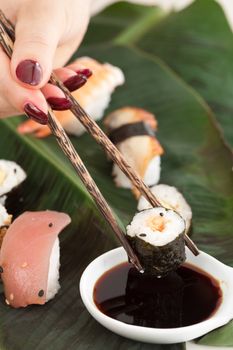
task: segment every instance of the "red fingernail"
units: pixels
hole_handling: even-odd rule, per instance
[[[43,125],[46,125],[48,122],[48,116],[42,111],[33,104],[31,103],[26,103],[24,106],[24,111],[27,116],[37,122]]]
[[[69,99],[65,98],[50,97],[46,99],[52,109],[55,110],[61,111],[64,110],[69,110],[72,105],[71,101]]]
[[[70,92],[74,91],[80,88],[87,82],[87,78],[83,75],[76,75],[71,77],[64,82],[64,84]]]
[[[87,78],[91,77],[93,74],[93,73],[90,69],[86,68],[87,69],[82,69],[77,71],[76,73],[79,74],[83,75]]]
[[[42,69],[39,63],[33,60],[25,60],[21,62],[20,62],[16,69],[16,75],[18,79],[24,83],[35,86],[39,84],[42,79]]]

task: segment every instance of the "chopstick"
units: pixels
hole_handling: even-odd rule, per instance
[[[86,168],[66,133],[60,123],[56,118],[54,114],[51,109],[49,109],[48,116],[48,124],[52,133],[56,138],[59,145],[72,164],[74,168],[77,172],[81,180],[92,197],[94,201],[98,207],[100,211],[115,233],[119,240],[122,245],[126,251],[131,263],[141,272],[143,272],[143,269],[140,263],[138,258],[134,252],[127,239],[124,233],[121,229],[116,220],[109,206],[96,184]]]
[[[56,118],[54,114],[49,107],[48,116],[48,125],[52,133],[56,138],[59,145],[62,150],[68,158],[71,163],[78,174],[81,180],[90,194],[100,211],[115,233],[120,242],[125,249],[131,263],[141,272],[143,272],[143,269],[138,258],[134,252],[125,235],[118,224],[108,204],[89,173],[70,140],[60,123]],[[3,48],[9,58],[11,58],[12,52],[13,43],[1,22],[0,18],[0,44]]]
[[[134,186],[149,202],[153,207],[158,206],[162,206],[158,199],[154,195],[149,188],[142,180],[138,175],[129,165],[126,161],[123,156],[113,143],[109,139],[106,135],[97,124],[83,109],[62,82],[58,79],[54,73],[52,73],[50,78],[50,82],[55,85],[59,87],[64,93],[67,98],[73,103],[70,109],[74,115],[81,123],[85,127],[88,132],[96,141],[96,142],[102,146],[108,155],[119,167],[122,171],[131,181]],[[14,31],[14,27],[5,16],[1,10],[0,12],[0,18],[5,27],[8,29],[8,33],[13,41],[15,36]],[[187,234],[185,234],[185,242],[187,246],[195,256],[196,255],[200,254],[197,247]]]
[[[153,207],[162,206],[158,199],[154,195],[149,188],[132,168],[128,164],[123,156],[98,125],[82,108],[77,101],[69,91],[57,77],[53,72],[50,79],[51,83],[59,87],[63,91],[66,96],[73,103],[70,109],[74,115],[81,123],[85,127],[88,132],[96,141],[96,142],[102,146],[108,155],[119,167],[126,176],[130,179],[132,183],[139,191],[149,202]],[[187,246],[190,250],[195,256],[199,255],[199,251],[197,247],[187,234],[185,232],[185,242]]]

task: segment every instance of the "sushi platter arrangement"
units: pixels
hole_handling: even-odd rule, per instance
[[[136,234],[132,235],[129,225],[126,236],[118,225],[111,210],[69,139],[60,123],[56,119],[56,117],[50,109],[48,123],[52,134],[56,137],[59,145],[70,161],[77,173],[96,203],[104,217],[110,225],[126,251],[130,262],[135,266],[140,273],[148,273],[160,277],[177,268],[185,261],[185,242],[195,255],[199,255],[198,249],[186,234],[185,223],[182,217],[173,210],[158,206],[159,202],[140,177],[134,170],[134,164],[127,163],[127,155],[124,159],[124,149],[120,153],[94,121],[82,108],[76,100],[56,77],[53,73],[50,81],[64,90],[75,106],[70,110],[80,121],[97,142],[101,144],[109,156],[116,162],[120,169],[115,169],[115,173],[122,170],[139,192],[147,198],[151,204],[158,208],[146,210],[153,213],[146,221],[152,238],[148,240],[147,233],[140,233],[140,225],[136,225]],[[159,156],[163,151],[154,134],[151,125],[156,126],[156,120],[149,112],[134,108],[123,108],[122,110],[114,112],[106,119],[110,132],[114,131],[116,144],[139,137],[145,139],[149,147],[142,144],[142,149],[145,148],[144,157],[140,157],[141,164],[138,169],[144,167],[142,178],[150,178],[149,184],[153,184],[153,174],[155,173],[157,183],[160,171],[160,160]],[[104,78],[110,81],[110,94],[107,99],[109,103],[111,93],[115,87],[124,81],[124,76],[120,69],[105,63],[103,68],[94,61],[94,67],[103,71]],[[2,47],[10,59],[14,36],[14,29],[2,12],[1,32],[1,41]],[[13,272],[12,279],[16,281],[16,288],[25,286],[25,280],[20,276],[26,274],[21,270]],[[3,238],[1,254],[4,260],[4,249],[12,228],[19,219],[16,219]],[[157,242],[159,236],[154,240],[153,236],[156,231],[162,232],[167,229],[167,239]],[[117,140],[116,134],[120,126],[122,136],[122,127],[124,127],[123,134],[127,134],[127,127],[131,129],[131,135]],[[8,263],[4,262],[1,267],[2,274],[7,275],[7,270]],[[145,127],[136,125],[137,133],[133,134],[132,125],[135,129],[135,120]],[[175,253],[171,252],[170,243],[174,240]],[[111,80],[106,70],[116,74]],[[116,80],[117,75],[122,77],[114,86],[112,81]],[[12,272],[15,262],[9,265],[9,271]],[[158,247],[163,245],[162,254],[158,253]],[[148,255],[148,251],[153,251],[149,259],[143,258]],[[180,222],[169,227],[172,220]],[[11,304],[17,307],[23,306],[18,302]],[[23,307],[32,303],[30,301],[24,302]],[[7,179],[3,179],[3,185],[7,186]],[[135,218],[131,224],[132,226],[139,220]],[[55,271],[57,272],[59,263],[55,263]],[[178,232],[174,231],[174,227],[178,226]],[[145,216],[145,213],[139,213],[138,216]],[[5,302],[10,305],[9,297]],[[46,294],[44,290],[38,296]],[[12,298],[13,292],[9,292],[12,302]],[[126,118],[127,124],[121,122]],[[175,256],[170,260],[171,254]],[[148,158],[148,163],[143,160]],[[152,152],[152,158],[150,154],[150,148]],[[38,221],[32,217],[32,221]],[[25,264],[21,263],[20,268]],[[57,277],[55,284],[58,284]],[[9,289],[5,285],[5,290]]]
[[[164,160],[165,148],[159,138],[159,126],[156,116],[148,110],[135,106],[125,105],[108,113],[105,112],[111,100],[113,92],[127,81],[125,72],[115,64],[105,63],[87,56],[76,59],[79,63],[92,70],[93,74],[90,78],[90,82],[81,89],[70,93],[53,73],[50,82],[61,88],[72,103],[71,110],[55,112],[49,110],[48,125],[40,125],[30,120],[19,123],[17,130],[20,135],[31,134],[38,139],[53,135],[64,154],[83,184],[107,224],[115,235],[121,247],[101,255],[86,266],[81,255],[82,277],[72,282],[80,285],[80,293],[83,303],[94,319],[106,328],[121,336],[146,343],[161,344],[172,344],[194,339],[228,323],[232,318],[233,301],[231,295],[233,270],[199,249],[192,240],[192,208],[179,189],[169,184],[159,183]],[[60,238],[72,222],[70,215],[64,212],[46,209],[33,211],[29,208],[20,215],[15,208],[16,203],[20,204],[24,199],[24,191],[21,186],[29,177],[21,165],[11,160],[0,159],[0,281],[4,295],[4,302],[0,306],[15,312],[37,307],[34,312],[39,312],[58,299],[63,287],[60,281],[62,248]],[[130,191],[137,208],[124,228],[120,225],[111,206],[108,202],[73,145],[72,140],[82,135],[86,130],[104,150],[107,162],[112,161],[112,183],[116,191]],[[0,44],[10,58],[14,38],[14,28],[1,12],[0,21]],[[96,122],[103,118],[104,132]]]

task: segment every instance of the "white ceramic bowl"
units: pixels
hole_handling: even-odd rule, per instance
[[[110,251],[100,256],[90,263],[83,273],[80,282],[80,291],[82,299],[89,313],[102,325],[113,332],[125,337],[135,340],[144,342],[165,344],[183,342],[196,338],[205,334],[212,330],[221,326],[229,322],[233,317],[233,298],[232,294],[233,286],[233,268],[228,267],[206,253],[202,252],[196,258],[187,248],[186,252],[187,258],[187,262],[200,268],[219,280],[223,295],[222,303],[212,317],[200,323],[185,327],[164,329],[143,327],[126,324],[111,318],[102,313],[96,306],[93,299],[93,291],[96,283],[100,276],[113,267],[123,262],[127,262],[127,255],[122,247]]]

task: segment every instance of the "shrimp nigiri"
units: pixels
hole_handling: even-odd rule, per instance
[[[108,63],[103,64],[89,57],[81,57],[74,62],[73,65],[78,65],[81,67],[88,67],[94,74],[88,79],[88,83],[81,88],[71,93],[74,97],[90,116],[95,120],[99,120],[103,117],[105,109],[107,108],[110,102],[112,93],[113,93],[117,86],[122,85],[125,80],[124,75],[121,69]],[[84,133],[85,129],[69,109],[65,111],[53,111],[67,133],[78,136]],[[28,121],[24,122],[18,127],[18,131],[23,134],[30,133],[34,133],[36,137],[42,138],[51,134],[50,130],[48,126],[41,125],[29,119]]]
[[[154,115],[151,113],[142,109],[133,107],[124,107],[113,112],[108,115],[105,121],[105,125],[107,129],[109,136],[134,170],[140,175],[148,186],[151,186],[159,182],[160,175],[160,157],[163,153],[163,149],[159,142],[155,136],[155,131],[157,128],[157,122]],[[112,173],[116,184],[119,187],[128,188],[132,188],[131,182],[129,180],[123,173],[116,164],[114,164]]]

